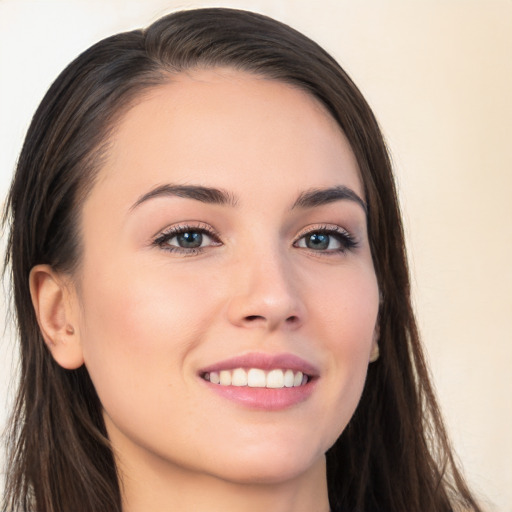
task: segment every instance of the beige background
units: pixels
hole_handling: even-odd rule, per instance
[[[52,1],[0,0],[0,197],[4,198],[14,163],[31,116],[49,84],[70,60],[96,40],[115,32],[143,26],[170,10],[207,5],[221,5],[256,10],[285,21],[318,41],[339,60],[365,94],[382,125],[394,159],[407,232],[417,311],[436,386],[454,444],[474,488],[487,500],[489,511],[512,512],[512,192],[512,0],[469,0],[417,1],[349,0],[259,0],[178,2],[160,0],[128,1],[104,0],[100,2],[71,0]],[[14,346],[7,332],[0,346],[0,425],[4,425]]]

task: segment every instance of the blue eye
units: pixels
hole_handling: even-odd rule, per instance
[[[173,252],[180,252],[188,254],[196,254],[208,246],[221,245],[217,237],[211,232],[205,228],[185,226],[175,226],[163,233],[154,240],[153,244],[158,246],[165,250]]]
[[[344,252],[357,246],[357,243],[349,233],[341,228],[337,227],[329,228],[331,227],[313,230],[301,236],[294,245],[299,248],[303,248],[318,252],[335,253]]]
[[[340,242],[330,235],[323,233],[314,233],[304,237],[303,239],[307,248],[317,250],[323,250],[336,249],[340,247]]]
[[[203,238],[207,238],[201,232],[195,231],[188,231],[183,233],[182,233],[175,236],[170,240],[167,243],[172,246],[171,241],[176,240],[176,245],[182,248],[196,248],[200,247],[203,243]]]

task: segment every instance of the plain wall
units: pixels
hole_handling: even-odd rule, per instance
[[[451,436],[472,486],[489,502],[489,511],[512,512],[512,200],[512,0],[467,0],[391,1],[373,0],[261,0],[177,2],[158,0],[47,1],[0,0],[0,196],[3,200],[30,117],[51,82],[70,60],[97,40],[113,33],[144,26],[163,14],[178,8],[218,5],[255,10],[278,18],[314,38],[339,60],[369,100],[384,130],[394,161],[407,234],[416,308],[436,387]],[[7,330],[0,344],[0,428],[5,422],[10,383],[15,365],[15,345]]]

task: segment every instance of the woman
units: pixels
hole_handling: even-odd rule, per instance
[[[8,510],[67,511],[124,510],[425,511],[480,510],[455,465],[428,377],[412,311],[402,229],[389,160],[375,117],[353,83],[327,53],[295,30],[261,15],[228,9],[205,9],[168,15],[146,29],[113,36],[88,49],[59,76],[40,105],[27,135],[9,197],[7,215],[12,224],[7,260],[11,267],[22,352],[20,389],[11,427],[11,457],[4,508]]]

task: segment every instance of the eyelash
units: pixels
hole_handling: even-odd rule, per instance
[[[198,225],[181,225],[173,226],[161,233],[153,240],[152,245],[169,252],[181,254],[185,256],[193,256],[201,253],[209,247],[222,245],[219,235],[209,226],[205,224]],[[302,232],[293,244],[294,247],[305,249],[317,256],[320,255],[329,255],[343,254],[358,247],[359,243],[347,230],[335,225],[324,225],[314,227]],[[167,243],[174,238],[185,233],[197,233],[207,236],[214,242],[207,247],[187,248],[170,245]],[[336,239],[339,243],[340,247],[335,249],[317,250],[298,246],[298,243],[306,237],[311,235],[327,235]]]
[[[309,235],[327,235],[336,239],[339,243],[341,247],[334,249],[320,250],[308,249],[310,253],[317,255],[327,255],[327,256],[346,253],[359,247],[359,243],[352,234],[339,226],[333,225],[325,225],[321,226],[316,226],[302,232],[294,244],[297,247],[298,242]]]
[[[169,245],[168,242],[177,236],[187,233],[199,233],[202,235],[206,235],[213,240],[213,246],[217,246],[222,245],[218,234],[209,226],[200,224],[195,226],[189,225],[181,225],[173,226],[160,234],[153,241],[152,245],[157,246],[166,251],[182,254],[186,256],[193,256],[203,252],[207,247],[187,248]]]

